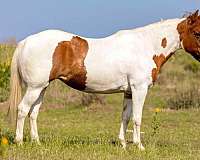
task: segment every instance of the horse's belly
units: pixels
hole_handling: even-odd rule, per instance
[[[110,68],[106,68],[106,69],[101,66],[100,66],[96,68],[90,69],[86,67],[87,73],[86,77],[87,77],[86,83],[86,87],[85,91],[90,92],[98,92],[107,93],[118,92],[126,90],[128,85],[127,77],[126,75],[121,73],[114,69]]]
[[[118,92],[123,91],[127,88],[128,84],[127,77],[126,58],[123,58],[124,54],[121,54],[121,53],[114,50],[112,51],[105,51],[107,50],[93,48],[91,47],[85,59],[84,63],[86,70],[86,91],[92,91],[105,93],[110,92]]]
[[[90,83],[92,82],[86,83],[86,87],[84,91],[86,92],[105,93],[113,93],[122,92],[126,90],[127,90],[128,86],[125,81],[123,82],[119,82],[117,81],[109,83],[101,83],[97,82],[93,81],[95,82]],[[101,82],[103,82],[102,80]]]

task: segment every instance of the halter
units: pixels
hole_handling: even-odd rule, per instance
[[[200,44],[200,33],[198,33],[194,32],[193,34],[196,39],[198,44]]]
[[[198,45],[200,46],[200,37],[200,33],[193,32],[194,38],[195,38]],[[200,55],[200,47],[199,47],[198,48],[198,51]]]

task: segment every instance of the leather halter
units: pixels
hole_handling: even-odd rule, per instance
[[[195,38],[197,43],[199,47],[198,48],[198,52],[200,55],[200,33],[193,33],[194,37]],[[200,59],[200,58],[199,57],[199,59]]]

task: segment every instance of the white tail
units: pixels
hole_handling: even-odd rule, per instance
[[[22,83],[21,78],[19,72],[18,64],[17,60],[19,51],[21,50],[20,47],[21,46],[18,46],[15,51],[12,59],[11,66],[11,70],[10,87],[10,93],[9,102],[8,117],[10,121],[10,122],[14,124],[15,120],[16,122],[17,107],[20,101],[21,101]]]

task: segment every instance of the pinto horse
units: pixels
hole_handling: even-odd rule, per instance
[[[36,121],[45,91],[52,80],[59,79],[72,88],[89,93],[113,93],[120,92],[124,93],[124,99],[121,126],[119,138],[124,148],[126,147],[125,136],[128,122],[131,116],[134,122],[133,142],[137,144],[140,150],[144,150],[140,136],[140,131],[143,107],[148,88],[156,81],[162,65],[174,54],[177,49],[183,48],[199,61],[200,59],[200,18],[197,11],[186,18],[167,20],[131,30],[122,30],[108,37],[100,39],[85,38],[58,30],[47,30],[28,37],[20,42],[15,50],[11,66],[11,86],[10,105],[9,110],[10,118],[14,119],[15,112],[18,110],[16,129],[16,136],[15,141],[22,144],[23,138],[23,130],[25,117],[29,114],[30,118],[31,139],[39,143],[39,139],[37,125]],[[22,84],[26,85],[26,92],[21,100],[21,92]]]

